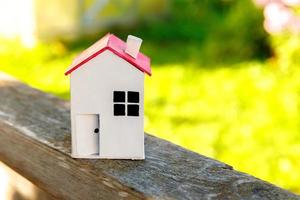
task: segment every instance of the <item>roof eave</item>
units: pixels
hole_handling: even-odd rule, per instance
[[[103,48],[90,56],[86,59],[81,62],[64,73],[66,76],[70,74],[77,69],[82,65],[88,62],[97,56],[102,53],[106,50],[109,50],[116,55],[121,58],[125,60],[134,66],[141,71],[149,75],[150,76],[152,75],[150,65],[149,68],[150,70],[148,71],[141,68],[140,66],[133,62],[128,59],[127,59],[118,52],[108,46],[107,46]],[[149,64],[150,62],[150,58],[148,58],[149,60]]]

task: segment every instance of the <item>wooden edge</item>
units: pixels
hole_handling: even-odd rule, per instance
[[[0,122],[0,160],[39,187],[56,198],[63,199],[117,199],[121,198],[136,199],[141,199],[145,197],[142,194],[134,190],[119,183],[115,180],[104,174],[95,173],[91,170],[80,165],[76,161],[65,154],[29,137],[25,135],[6,123]]]
[[[0,73],[0,159],[9,166],[53,196],[60,199],[141,199],[145,198],[162,199],[300,199],[299,196],[251,176],[234,170],[228,165],[187,150],[164,140],[145,134],[145,141],[146,159],[138,161],[124,160],[99,160],[73,159],[70,155],[71,144],[70,139],[70,118],[68,102],[63,101],[53,96],[31,88]]]

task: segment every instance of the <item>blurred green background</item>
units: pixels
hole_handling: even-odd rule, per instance
[[[10,74],[34,87],[69,100],[69,77],[64,77],[64,72],[74,57],[106,33],[111,32],[125,40],[129,33],[143,38],[142,51],[152,59],[153,77],[146,77],[145,94],[145,131],[199,153],[228,163],[236,169],[253,175],[300,194],[300,78],[300,34],[285,32],[271,35],[265,32],[263,26],[263,11],[255,6],[251,0],[201,0],[140,0],[110,0],[83,0],[79,1],[71,0],[45,2],[45,0],[26,0],[21,9],[22,20],[17,23],[7,23],[5,27],[0,28],[1,41],[0,52],[0,70]]]

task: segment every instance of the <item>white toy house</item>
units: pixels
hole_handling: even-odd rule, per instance
[[[71,85],[71,111],[72,145],[72,157],[79,158],[97,158],[120,159],[144,159],[145,155],[144,150],[144,73],[151,75],[150,59],[138,51],[143,40],[129,35],[126,43],[112,34],[108,34],[83,52],[75,59],[64,75],[70,75]]]

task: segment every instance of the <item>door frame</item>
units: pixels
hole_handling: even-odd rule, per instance
[[[99,157],[100,155],[100,114],[92,113],[77,113],[74,115],[75,127],[75,133],[76,141],[75,139],[76,147],[76,151],[78,156],[81,157],[88,157],[86,158],[93,156]],[[79,149],[79,140],[80,134],[78,130],[78,121],[77,117],[82,116],[90,116],[88,115],[96,116],[96,126],[98,129],[98,133],[96,133],[94,132],[96,128],[93,130],[93,134],[98,134],[98,136],[96,138],[96,145],[97,153],[84,155],[80,153],[78,149]]]

